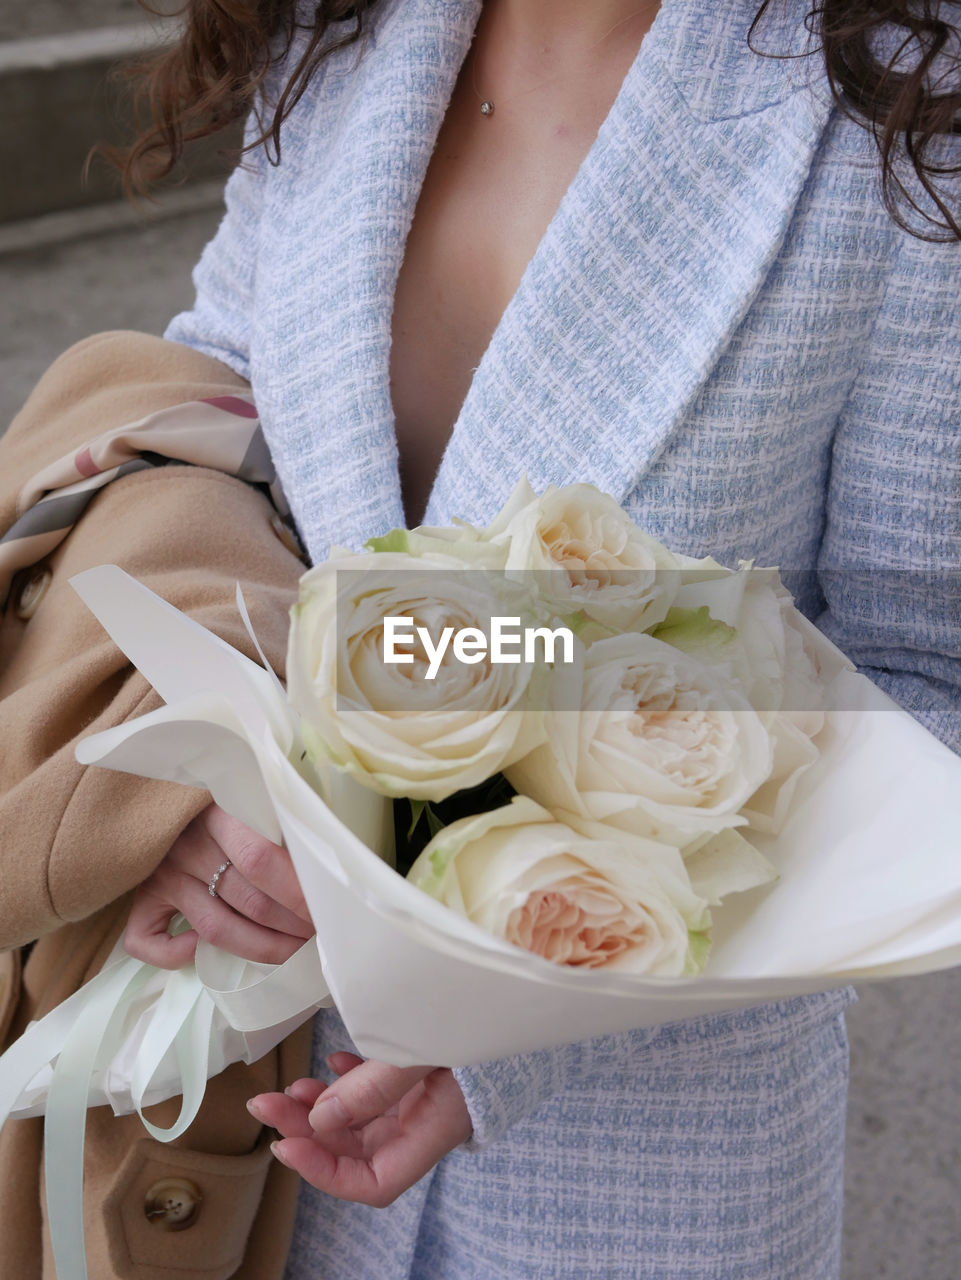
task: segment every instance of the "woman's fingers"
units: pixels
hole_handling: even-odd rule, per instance
[[[339,1077],[363,1064],[365,1059],[358,1055],[347,1051],[337,1051],[327,1056],[326,1061],[332,1072]]]
[[[287,850],[261,837],[212,803],[183,830],[158,868],[136,893],[124,940],[127,953],[159,967],[177,968],[192,960],[198,937],[231,953],[260,962],[278,964],[289,958],[314,933]],[[189,921],[190,930],[172,939],[167,932],[170,921],[178,911]],[[209,887],[223,864],[227,867],[216,878],[214,894]]]
[[[287,851],[258,835],[212,803],[185,828],[158,870],[186,874],[207,883],[225,862],[229,864],[216,883],[217,895],[241,914],[267,927],[307,938],[313,931]]]
[[[247,1108],[254,1117],[262,1123],[277,1130],[286,1137],[304,1137],[309,1138],[312,1134],[308,1118],[309,1108],[288,1094],[275,1092],[258,1095],[247,1102]]]
[[[250,829],[213,803],[200,816],[204,831],[249,885],[291,912],[313,931],[305,901],[288,852]]]
[[[200,937],[211,944],[238,956],[263,963],[280,964],[296,952],[305,939],[265,927],[241,915],[219,898],[210,895],[206,884],[188,877],[177,900],[180,909]]]
[[[219,897],[210,896],[206,883],[183,873],[165,868],[160,870],[138,890],[127,926],[124,944],[129,954],[162,967],[177,967],[174,960],[185,964],[192,956],[195,942],[176,946],[163,937],[174,909],[185,916],[195,934],[209,943],[238,956],[263,963],[280,964],[294,954],[304,942],[303,938],[265,927],[240,915]]]
[[[317,1136],[322,1138],[344,1128],[358,1128],[387,1113],[400,1102],[411,1089],[435,1069],[427,1066],[400,1068],[376,1061],[368,1061],[347,1071],[321,1094],[310,1112],[310,1124]]]
[[[433,1069],[401,1104],[398,1134],[378,1148],[370,1159],[383,1200],[378,1202],[389,1203],[430,1171],[439,1160],[470,1137],[472,1126],[463,1095],[450,1069]]]
[[[293,1137],[313,1137],[308,1118],[309,1104],[300,1103],[288,1088],[283,1094],[271,1093],[258,1095],[247,1102],[248,1111],[264,1124],[276,1129],[282,1138]],[[334,1156],[364,1157],[364,1140],[361,1134],[352,1130],[344,1130],[324,1144]],[[317,1088],[311,1091],[312,1096],[316,1096]],[[322,1082],[314,1082],[322,1089]]]
[[[340,1077],[327,1087],[317,1080],[298,1080],[283,1094],[259,1095],[248,1104],[253,1115],[278,1130],[282,1137],[271,1146],[275,1156],[319,1189],[336,1197],[380,1207],[389,1204],[424,1175],[449,1151],[469,1137],[472,1127],[464,1099],[451,1070],[427,1067],[398,1068],[343,1052],[330,1055],[328,1065]]]
[[[123,939],[124,948],[131,956],[160,968],[175,969],[186,965],[193,959],[198,939],[196,931],[191,929],[172,937],[168,932],[170,921],[177,912],[165,895],[152,892],[149,881],[137,891],[128,920]]]
[[[313,925],[254,886],[243,876],[237,864],[232,863],[219,877],[215,886],[217,898],[245,918],[266,928],[305,940],[314,934]],[[222,859],[210,868],[211,878],[223,863]]]
[[[293,1082],[285,1089],[286,1093],[300,1103],[307,1107],[308,1111],[316,1101],[321,1092],[328,1086],[321,1080],[307,1077],[299,1079]]]
[[[469,1115],[460,1090],[450,1070],[416,1068],[402,1070],[426,1072],[399,1100],[399,1114],[390,1119],[380,1115],[354,1134],[364,1142],[362,1154],[350,1153],[344,1129],[319,1134],[314,1119],[330,1089],[337,1089],[363,1069],[357,1068],[324,1091],[310,1115],[313,1138],[298,1134],[285,1137],[271,1145],[276,1157],[326,1194],[384,1208],[427,1173],[447,1153],[469,1137],[471,1129]],[[381,1071],[375,1071],[385,1101],[403,1083],[399,1073],[385,1078]],[[381,1068],[392,1074],[403,1069],[384,1068],[384,1064],[366,1063],[364,1067]]]

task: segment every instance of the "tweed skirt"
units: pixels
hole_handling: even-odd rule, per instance
[[[567,1080],[550,1077],[560,1087],[491,1141],[477,1140],[448,1154],[429,1174],[385,1210],[341,1202],[303,1185],[286,1280],[633,1280],[835,1280],[839,1272],[845,1109],[848,1059],[843,1010],[854,994],[848,989],[591,1041],[590,1068]],[[555,1050],[497,1063],[497,1079],[531,1097],[531,1080],[551,1070]],[[314,1045],[315,1072],[325,1074],[324,1055],[353,1046],[340,1018],[330,1010],[317,1017]],[[498,1104],[468,1072],[457,1073],[483,1133]]]

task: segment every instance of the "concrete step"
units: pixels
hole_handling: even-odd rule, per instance
[[[169,221],[204,213],[219,217],[223,209],[223,182],[218,178],[191,182],[165,192],[162,199],[148,205],[134,205],[124,199],[56,211],[20,220],[0,223],[0,280],[8,259],[27,254],[41,253],[72,241],[103,237],[107,243],[112,235],[143,231]]]
[[[31,0],[26,4],[8,0],[0,6],[0,42],[131,23],[142,22],[152,16],[138,0]],[[181,6],[183,0],[145,0],[149,10],[169,15],[175,14]]]
[[[91,148],[99,141],[122,142],[131,138],[130,88],[111,74],[118,66],[174,39],[179,28],[175,18],[88,29],[63,35],[48,35],[0,42],[0,99],[5,105],[0,132],[0,173],[7,177],[0,185],[0,223],[18,221],[57,211],[108,202],[117,198],[121,188],[118,176],[104,161],[95,158],[85,178],[84,167]],[[190,178],[225,178],[231,164],[219,154],[223,147],[236,145],[237,130],[228,137],[205,141],[190,149]]]

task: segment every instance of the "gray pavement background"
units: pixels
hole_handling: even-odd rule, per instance
[[[104,329],[133,328],[160,334],[172,315],[191,301],[190,270],[220,219],[220,205],[167,220],[143,222],[118,210],[115,229],[97,235],[30,248],[27,235],[20,251],[0,256],[0,431],[5,427],[51,359],[80,338]],[[45,219],[33,223],[38,232],[50,223]],[[0,227],[0,246],[5,230]]]

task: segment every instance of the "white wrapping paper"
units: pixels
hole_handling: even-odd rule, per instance
[[[821,651],[835,687],[825,730],[819,737],[820,760],[800,781],[789,821],[776,839],[753,837],[781,872],[777,884],[733,897],[714,911],[715,945],[705,976],[661,979],[564,969],[488,935],[408,884],[375,854],[386,818],[379,797],[332,777],[324,800],[310,788],[287,758],[296,737],[281,690],[270,676],[114,567],[105,565],[72,580],[81,597],[170,705],[139,720],[83,741],[77,752],[83,762],[207,786],[222,806],[290,849],[314,923],[325,982],[361,1053],[401,1064],[464,1065],[550,1045],[873,979],[961,964],[961,761],[820,639]]]

